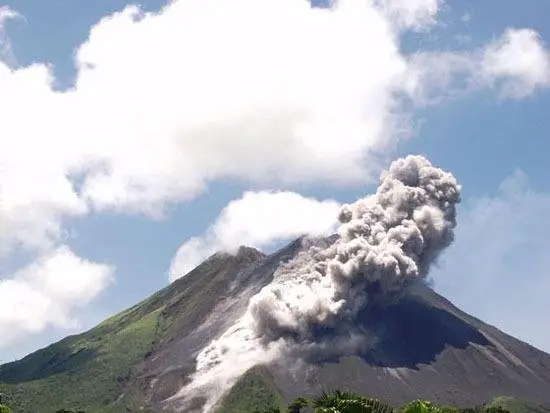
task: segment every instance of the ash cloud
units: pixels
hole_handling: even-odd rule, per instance
[[[426,277],[431,264],[442,250],[452,242],[456,223],[456,205],[460,200],[460,188],[452,175],[432,166],[424,157],[411,156],[394,162],[389,171],[383,174],[377,192],[350,205],[344,205],[340,212],[339,240],[327,249],[313,247],[276,272],[274,282],[252,299],[249,308],[253,322],[252,329],[257,335],[271,340],[289,335],[307,340],[315,328],[322,326],[333,327],[339,321],[352,318],[371,301],[370,290],[374,299],[394,296],[412,281]]]
[[[191,383],[180,394],[193,390],[204,392],[208,400],[203,410],[211,409],[221,394],[232,385],[241,374],[254,365],[269,362],[289,356],[307,357],[312,354],[321,355],[329,352],[333,355],[349,354],[361,346],[368,345],[368,337],[356,328],[356,316],[365,308],[395,301],[413,283],[426,277],[431,266],[443,250],[453,242],[456,223],[456,207],[460,200],[460,187],[453,175],[435,167],[424,157],[411,155],[393,162],[388,171],[383,172],[376,193],[342,207],[339,216],[339,238],[330,246],[313,245],[276,271],[273,282],[251,299],[245,315],[218,339],[205,348],[197,357],[197,370]]]

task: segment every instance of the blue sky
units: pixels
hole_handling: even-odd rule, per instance
[[[380,1],[388,10],[372,6],[332,19],[310,17],[306,8],[289,1],[263,1],[271,16],[244,0],[229,2],[217,13],[218,0],[207,0],[210,10],[184,0],[144,19],[123,15],[99,22],[129,5],[121,0],[86,2],[16,0],[5,3],[0,21],[2,60],[11,73],[0,72],[0,113],[9,113],[0,123],[0,149],[6,153],[0,182],[5,188],[2,201],[13,209],[0,211],[0,296],[12,299],[0,319],[0,360],[11,360],[73,332],[81,331],[167,285],[175,268],[186,268],[217,248],[233,248],[235,243],[249,243],[268,251],[302,232],[329,231],[338,202],[350,202],[376,189],[376,175],[394,158],[411,153],[425,154],[434,164],[454,174],[464,189],[456,241],[431,275],[435,288],[464,310],[550,352],[550,332],[544,330],[550,284],[550,259],[545,258],[550,227],[549,144],[550,72],[548,5],[541,1],[413,1],[404,6],[397,1]],[[142,12],[158,12],[166,2],[142,1]],[[301,145],[293,148],[292,134],[305,123]],[[266,190],[295,192],[302,197],[269,196]],[[75,67],[75,51],[84,44],[80,70]],[[273,217],[283,208],[290,208],[292,217]],[[285,84],[292,92],[264,85],[270,82]],[[226,36],[242,24],[251,31]],[[250,39],[255,28],[261,32],[256,43]],[[170,265],[182,243],[177,266]],[[49,67],[53,82],[48,85],[45,67]],[[246,71],[251,64],[261,75]],[[196,236],[198,244],[184,244]],[[313,115],[300,120],[302,111]]]

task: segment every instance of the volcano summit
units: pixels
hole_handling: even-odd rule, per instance
[[[217,253],[180,279],[148,299],[82,335],[71,337],[18,361],[0,367],[0,384],[22,412],[42,412],[46,408],[76,407],[92,412],[156,411],[214,411],[223,404],[226,397],[245,375],[256,374],[279,400],[287,401],[299,395],[314,395],[325,389],[344,388],[399,404],[419,397],[446,404],[475,405],[499,396],[512,396],[534,404],[550,405],[550,356],[464,313],[429,288],[425,280],[431,266],[453,241],[460,187],[452,175],[437,168],[422,156],[410,156],[396,161],[382,175],[377,192],[340,209],[338,234],[328,238],[302,237],[269,257],[251,248],[241,247],[236,254]],[[87,387],[71,394],[63,386]]]

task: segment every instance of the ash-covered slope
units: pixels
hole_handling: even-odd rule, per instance
[[[388,171],[383,173],[377,192],[341,209],[338,235],[325,239],[300,239],[268,257],[251,248],[241,247],[235,255],[217,253],[190,273],[140,304],[81,335],[68,338],[21,361],[0,367],[0,387],[15,400],[16,411],[38,413],[64,408],[78,408],[89,412],[160,411],[210,412],[224,404],[234,384],[243,392],[251,386],[241,385],[243,375],[273,393],[271,400],[289,400],[299,395],[314,396],[323,390],[346,389],[381,398],[397,405],[418,397],[446,404],[473,405],[491,400],[494,396],[512,396],[533,403],[550,405],[550,356],[527,345],[463,313],[425,285],[426,276],[438,255],[453,242],[460,188],[454,177],[418,155],[394,161]],[[231,405],[240,405],[241,396],[230,393]]]
[[[448,301],[420,283],[413,288],[398,302],[385,308],[362,314],[361,322],[365,328],[372,332],[372,346],[368,351],[321,362],[306,362],[289,375],[286,366],[274,364],[269,368],[276,378],[275,383],[285,397],[290,399],[299,395],[313,396],[324,390],[343,388],[387,400],[397,405],[419,398],[460,406],[472,406],[480,404],[502,395],[511,396],[536,404],[550,406],[550,356],[460,311]]]
[[[279,395],[288,401],[298,396],[315,396],[324,391],[343,388],[387,400],[396,406],[419,397],[441,403],[462,406],[472,406],[487,402],[498,396],[512,396],[533,404],[550,406],[550,355],[536,349],[461,311],[421,282],[410,286],[401,299],[387,306],[371,308],[361,313],[357,319],[363,330],[369,332],[370,342],[363,350],[343,356],[327,357],[317,354],[308,359],[292,358],[268,362],[265,366],[271,381],[268,385],[276,387]],[[189,411],[201,411],[204,401],[199,395],[187,394],[184,404],[180,398],[172,398],[189,380],[195,368],[196,356],[212,339],[217,337],[245,310],[249,299],[264,286],[270,283],[277,268],[297,256],[313,244],[324,246],[331,244],[337,237],[324,240],[299,239],[273,255],[263,258],[244,270],[233,280],[226,280],[226,285],[233,285],[232,294],[222,294],[220,300],[212,297],[216,307],[190,329],[173,326],[165,338],[157,343],[151,355],[138,366],[126,390],[129,399],[142,406],[147,406],[154,411],[177,411],[183,406]]]
[[[522,342],[463,312],[420,281],[409,287],[402,298],[391,305],[367,309],[357,319],[364,331],[369,331],[370,343],[366,350],[339,357],[279,360],[266,364],[267,368],[279,393],[288,401],[298,396],[318,396],[320,392],[343,388],[387,400],[397,406],[414,399],[421,398],[444,404],[472,406],[487,402],[498,396],[510,396],[538,405],[550,406],[550,355]],[[257,267],[258,274],[269,279],[274,269],[311,245],[311,240],[298,240],[277,254],[269,257]],[[178,407],[177,398],[171,407]],[[333,239],[316,241],[330,243]],[[201,405],[197,399],[195,408]]]

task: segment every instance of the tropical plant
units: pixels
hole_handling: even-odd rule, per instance
[[[428,401],[422,400],[416,400],[409,403],[402,407],[401,412],[404,413],[444,413],[444,410],[440,407],[435,405]]]
[[[329,393],[324,393],[312,403],[316,413],[393,413],[394,409],[390,406],[376,399],[366,398],[353,393],[336,390],[336,391]]]

